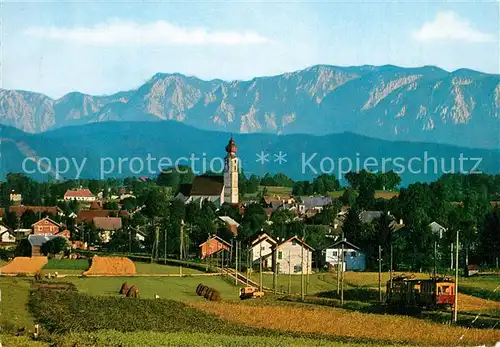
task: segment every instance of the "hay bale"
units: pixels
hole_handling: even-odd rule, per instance
[[[129,289],[126,295],[128,297],[138,298],[139,292],[136,286],[134,285],[132,285]]]
[[[209,299],[212,294],[213,290],[212,288],[208,288],[208,289],[205,293],[204,295],[205,299]]]
[[[122,285],[119,293],[123,295],[127,295],[128,292],[130,288],[130,284],[128,282],[124,282]]]
[[[204,291],[206,291],[207,287],[205,285],[201,284],[199,284],[196,291],[197,295],[202,296],[203,296]]]
[[[221,301],[221,296],[219,291],[218,293],[218,291],[214,289],[214,291],[213,289],[209,298],[210,301]]]
[[[202,296],[205,296],[206,292],[208,291],[209,287],[205,286],[202,286],[201,291],[200,289],[200,294],[198,295]]]

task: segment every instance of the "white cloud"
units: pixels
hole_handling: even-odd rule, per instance
[[[425,23],[420,30],[413,33],[413,36],[416,40],[425,42],[443,40],[453,40],[473,42],[495,42],[495,37],[490,34],[482,32],[472,27],[470,23],[465,19],[461,18],[455,13],[451,11],[444,12],[439,12],[433,21]]]
[[[125,44],[148,45],[233,45],[256,44],[265,43],[270,41],[269,39],[256,33],[248,31],[243,32],[231,31],[210,31],[204,28],[186,28],[174,25],[164,21],[159,21],[148,24],[140,24],[133,22],[129,22],[113,21],[105,24],[100,24],[90,28],[64,28],[50,27],[48,28],[36,27],[29,28],[24,32],[29,35],[41,38],[107,46]]]

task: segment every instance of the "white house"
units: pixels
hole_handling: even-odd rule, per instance
[[[13,230],[4,224],[2,223],[0,223],[0,233],[1,243],[14,243],[16,242],[16,238],[14,233]]]
[[[252,252],[252,259],[254,264],[259,264],[261,259],[263,268],[272,268],[273,264],[273,247],[277,245],[277,241],[265,233],[264,233],[252,242],[251,248]]]
[[[324,251],[325,258],[325,262],[330,265],[335,266],[342,263],[342,244],[344,247],[344,262],[343,267],[344,271],[364,271],[366,268],[366,260],[365,255],[360,248],[347,241],[344,239],[340,240],[329,247]]]
[[[434,220],[433,222],[429,224],[429,226],[434,234],[439,235],[439,239],[442,239],[443,235],[446,231],[447,229],[436,222]]]
[[[312,273],[312,253],[314,249],[302,240],[296,236],[294,236],[277,246],[277,272],[280,274],[299,274],[303,273],[308,274]]]
[[[64,200],[67,201],[75,200],[76,201],[88,202],[92,202],[96,200],[96,198],[89,189],[70,189],[72,190],[67,190],[65,194],[64,195]]]

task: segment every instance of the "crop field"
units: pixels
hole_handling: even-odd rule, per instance
[[[334,336],[355,336],[360,339],[375,340],[380,340],[394,343],[448,346],[453,346],[459,344],[477,345],[484,344],[491,345],[500,340],[500,330],[470,329],[427,322],[419,319],[404,316],[376,315],[334,308],[316,307],[265,306],[241,305],[230,303],[197,302],[189,305],[193,306],[215,315],[222,319],[259,328],[265,328],[288,332],[290,331],[307,333],[324,334]]]
[[[482,298],[491,300],[500,301],[500,275],[485,275],[483,276],[476,276],[459,280],[459,290],[465,293]]]

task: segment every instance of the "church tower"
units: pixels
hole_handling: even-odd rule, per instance
[[[238,159],[236,155],[237,149],[234,141],[232,137],[229,142],[225,149],[227,153],[224,162],[224,202],[232,204],[236,204],[239,202],[238,179],[238,168],[239,170]]]

